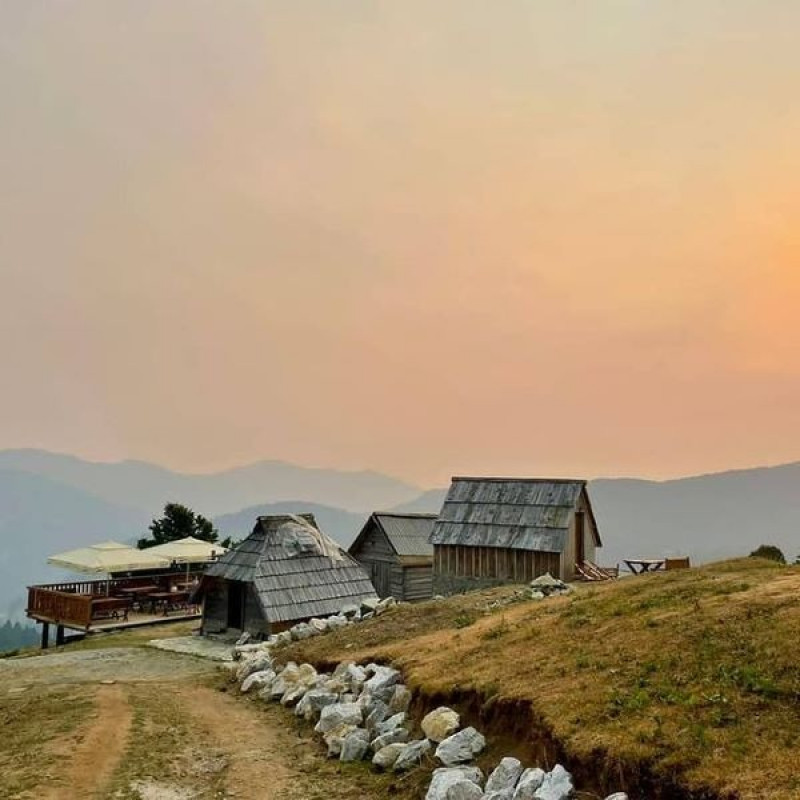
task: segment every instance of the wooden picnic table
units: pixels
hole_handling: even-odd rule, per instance
[[[623,559],[631,573],[635,575],[664,570],[665,559]]]
[[[146,599],[151,601],[153,614],[156,610],[158,606],[163,606],[164,617],[168,615],[168,611],[173,607],[182,607],[187,604],[190,594],[188,591],[159,591],[148,594]]]

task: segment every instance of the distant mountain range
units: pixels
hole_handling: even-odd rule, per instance
[[[72,457],[34,450],[0,451],[0,619],[21,617],[27,583],[58,580],[61,574],[46,565],[46,555],[99,540],[118,539],[131,542],[143,534],[167,501],[179,501],[213,518],[222,534],[240,538],[249,533],[259,514],[313,511],[322,527],[345,547],[351,543],[371,510],[439,511],[446,489],[425,490],[378,473],[309,469],[273,460],[209,475],[185,475],[142,462],[95,463]],[[591,482],[590,491],[605,544],[598,560],[610,565],[624,558],[688,553],[695,563],[744,554],[762,543],[775,543],[792,559],[800,553],[800,463],[776,467],[751,469],[661,482],[626,479],[602,479]]]

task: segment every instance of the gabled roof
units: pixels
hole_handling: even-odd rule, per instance
[[[573,516],[583,495],[593,524],[593,531],[597,530],[584,480],[555,479],[454,477],[449,491],[430,537],[431,544],[491,547],[560,553],[564,550]],[[600,545],[599,534],[595,541]]]
[[[333,614],[349,603],[358,603],[364,598],[376,596],[375,590],[366,574],[358,563],[318,528],[312,514],[259,517],[251,535],[211,566],[205,574],[210,577],[241,581],[253,584],[265,617],[270,623],[283,622]]]
[[[354,542],[349,549],[349,553],[356,553],[361,541],[367,534],[372,525],[376,525],[385,535],[396,554],[401,557],[432,558],[433,552],[433,547],[429,540],[437,514],[374,512],[369,518]]]

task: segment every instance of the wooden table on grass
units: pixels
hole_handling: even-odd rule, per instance
[[[623,559],[631,573],[635,575],[664,570],[665,559]]]

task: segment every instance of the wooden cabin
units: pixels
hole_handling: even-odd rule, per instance
[[[301,621],[335,614],[348,605],[377,595],[364,569],[335,542],[319,529],[312,514],[260,516],[251,534],[235,548],[223,556],[208,569],[197,593],[202,600],[202,633],[211,633],[248,631],[252,636],[262,637],[284,630]]]
[[[595,560],[596,549],[602,545],[585,480],[454,477],[430,538],[434,550],[433,573],[433,592],[445,594],[515,582],[526,582],[547,573],[566,581],[575,578],[575,563]]]
[[[426,600],[432,597],[433,548],[429,539],[436,518],[436,514],[423,514],[376,512],[370,516],[348,552],[361,564],[370,576],[378,596],[382,598],[392,596],[397,600],[412,601]]]

